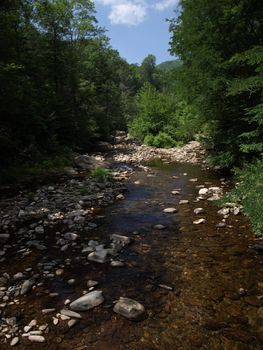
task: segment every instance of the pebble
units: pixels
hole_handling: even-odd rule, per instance
[[[61,315],[63,315],[73,318],[81,319],[83,317],[78,313],[67,309],[63,309],[60,311]]]
[[[75,279],[70,279],[67,281],[68,285],[72,285],[75,284],[76,280],[75,282]]]
[[[165,213],[167,213],[172,214],[177,212],[177,210],[178,209],[174,208],[170,207],[172,208],[166,208],[162,211]]]
[[[70,319],[72,320],[69,320],[67,324],[68,324],[68,327],[71,328],[77,324],[78,322],[78,320],[74,319]]]
[[[117,260],[112,260],[110,264],[112,267],[122,267],[126,265],[122,262]]]
[[[88,280],[87,283],[87,287],[93,287],[99,284],[99,282],[94,280]]]
[[[135,300],[128,298],[124,297],[120,297],[113,309],[113,311],[129,319],[134,320],[138,319],[141,316],[145,313],[145,309],[144,306]]]
[[[159,230],[163,230],[167,227],[166,226],[161,224],[157,224],[156,226],[155,224],[153,228]]]
[[[81,297],[75,300],[70,304],[70,308],[75,311],[86,311],[95,307],[103,303],[104,299],[103,294],[102,296],[102,291],[93,291],[89,293],[88,293]]]
[[[194,223],[192,224],[195,224],[196,225],[205,223],[207,221],[203,218],[201,218],[192,222]]]
[[[204,208],[199,207],[201,208],[196,208],[194,209],[194,213],[197,215],[201,214],[205,212]]]
[[[188,204],[189,204],[189,200],[185,200],[183,199],[179,201],[179,205]]]
[[[51,308],[47,309],[42,309],[42,313],[45,314],[49,314],[54,312],[57,310],[54,308]]]
[[[11,346],[16,346],[19,342],[19,337],[14,337],[11,342],[10,345]]]
[[[43,336],[39,335],[31,335],[27,338],[32,342],[36,342],[41,343],[45,342],[45,338]]]

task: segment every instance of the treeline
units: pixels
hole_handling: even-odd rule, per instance
[[[111,47],[103,29],[99,28],[94,13],[94,5],[92,0],[3,0],[0,6],[0,111],[1,118],[0,131],[0,158],[2,170],[15,164],[36,163],[43,159],[66,153],[70,150],[86,150],[94,141],[102,138],[107,139],[116,128],[126,128],[125,115],[125,98],[133,88],[132,68]]]
[[[250,217],[256,233],[263,233],[262,207],[263,203],[263,163],[262,159],[263,149],[263,2],[259,0],[222,0],[218,1],[210,0],[180,0],[180,15],[171,21],[170,25],[171,37],[171,52],[179,57],[183,64],[177,71],[176,81],[177,91],[191,108],[196,112],[200,121],[201,134],[206,145],[210,152],[210,160],[215,164],[230,168],[240,167],[236,172],[239,185],[232,193],[229,199],[240,201],[244,207],[244,212]]]

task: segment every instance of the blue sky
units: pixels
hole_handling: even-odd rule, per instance
[[[174,9],[177,9],[179,0],[95,0],[96,15],[99,25],[107,29],[107,34],[110,38],[112,47],[118,50],[121,56],[126,59],[129,63],[140,63],[149,54],[155,54],[158,63],[175,58],[168,53],[170,35],[169,30],[169,24],[165,19],[175,17]]]

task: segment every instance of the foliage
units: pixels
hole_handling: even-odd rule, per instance
[[[175,94],[170,91],[157,91],[155,87],[146,82],[137,95],[137,107],[138,115],[130,124],[129,130],[131,134],[143,142],[147,145],[151,146],[168,148],[180,144],[187,142],[193,139],[198,130],[200,132],[200,121],[194,113],[191,107],[183,101],[178,100]]]
[[[170,24],[171,38],[171,52],[177,55],[184,64],[177,71],[178,87],[185,101],[194,107],[198,115],[204,117],[209,133],[207,137],[211,140],[210,144],[212,155],[216,156],[215,161],[230,167],[234,164],[240,164],[247,159],[259,156],[262,151],[262,93],[263,29],[262,23],[263,9],[262,3],[256,0],[249,1],[243,0],[236,2],[225,0],[218,2],[211,0],[200,0],[197,7],[195,0],[181,0],[181,11],[178,17],[172,20]]]
[[[243,207],[243,212],[250,218],[254,231],[258,235],[263,235],[262,206],[263,208],[263,161],[262,159],[253,163],[245,165],[242,169],[236,170],[236,177],[238,184],[234,190],[233,190],[226,196],[225,201],[241,202]]]
[[[111,181],[113,180],[113,176],[110,170],[102,167],[96,167],[95,169],[91,171],[90,175],[100,182]]]

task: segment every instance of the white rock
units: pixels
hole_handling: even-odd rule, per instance
[[[161,224],[157,224],[156,226],[155,224],[153,228],[159,230],[163,230],[167,227],[166,226]]]
[[[200,218],[200,219],[193,221],[193,224],[197,225],[200,224],[205,223],[206,220],[204,218]]]
[[[10,345],[10,346],[14,346],[18,344],[19,342],[19,337],[14,337],[11,342]]]
[[[93,291],[77,299],[70,304],[70,308],[75,311],[86,311],[95,307],[103,303],[104,299],[103,294],[102,296],[102,291]]]
[[[165,213],[167,213],[172,214],[177,212],[177,210],[178,209],[174,208],[170,207],[172,208],[166,208],[162,211]]]
[[[38,342],[40,343],[45,342],[45,338],[43,336],[39,335],[31,335],[27,338],[32,342]]]
[[[199,191],[199,195],[204,195],[208,193],[209,189],[207,188],[201,188]]]
[[[103,250],[93,252],[88,255],[88,260],[100,263],[105,263],[107,260],[108,250],[106,249],[101,249]]]
[[[194,209],[194,213],[197,215],[201,214],[205,212],[204,208],[199,207],[201,208],[196,208]]]
[[[118,301],[115,305],[113,311],[129,319],[133,320],[138,319],[141,315],[145,313],[145,309],[143,305],[136,301],[132,299],[124,297],[120,297]]]
[[[60,311],[61,315],[69,316],[67,317],[80,319],[83,317],[78,313],[67,309],[63,309]]]

